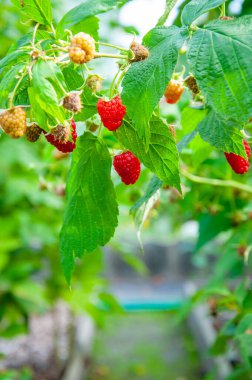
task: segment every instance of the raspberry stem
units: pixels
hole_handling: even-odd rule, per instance
[[[94,58],[110,58],[125,59],[127,60],[128,59],[128,55],[118,55],[103,53],[95,53]]]
[[[102,42],[98,41],[100,42],[96,42],[96,44],[98,44],[102,46],[105,46],[113,48],[124,52],[128,52],[129,50],[125,48],[123,48],[113,44]]]
[[[14,104],[13,105],[14,101],[14,98],[17,90],[23,79],[27,73],[28,69],[28,67],[25,67],[24,66],[23,71],[12,92],[10,94],[8,102],[8,108],[12,108]]]
[[[35,50],[35,48],[36,34],[40,24],[38,23],[37,23],[34,28],[32,42],[32,46]]]
[[[221,17],[225,17],[226,15],[226,3],[223,3],[221,7]]]
[[[232,180],[225,180],[213,179],[202,177],[196,176],[190,173],[184,169],[181,169],[181,174],[186,178],[196,183],[209,185],[223,187],[234,188],[250,193],[252,193],[252,187]]]

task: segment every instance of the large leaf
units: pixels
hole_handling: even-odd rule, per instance
[[[208,104],[219,114],[225,119],[235,120],[240,123],[247,121],[252,114],[252,69],[251,65],[252,55],[252,16],[245,16],[234,20],[225,21],[221,20],[215,21],[206,25],[205,29],[198,29],[193,36],[190,42],[188,56],[192,71],[196,78],[200,88],[205,96]]]
[[[74,27],[85,20],[91,17],[108,11],[126,2],[126,0],[86,0],[76,7],[72,9],[67,13],[63,17],[58,24],[56,31],[58,36],[62,37],[65,29],[70,29]]]
[[[95,136],[87,132],[78,139],[77,147],[73,155],[72,165],[67,185],[67,201],[63,225],[60,236],[60,247],[61,259],[65,275],[69,283],[74,264],[75,257],[80,257],[86,252],[92,252],[99,246],[104,246],[113,235],[117,224],[118,209],[115,192],[111,178],[111,158],[107,148],[103,142]]]
[[[192,0],[185,6],[182,12],[181,19],[182,23],[185,25],[190,25],[199,17],[205,13],[219,6],[225,2],[227,0]]]
[[[116,135],[125,147],[130,150],[139,158],[141,162],[167,184],[174,186],[180,191],[180,180],[178,166],[178,153],[174,138],[169,129],[168,125],[164,123],[160,118],[153,117],[150,123],[150,132],[151,132],[149,149],[146,154],[144,142],[142,138],[140,138],[134,126],[129,121],[125,120],[123,125],[116,131]]]
[[[22,13],[23,19],[24,20],[26,21],[33,20],[41,24],[46,25],[51,24],[52,22],[52,15],[51,4],[50,0],[12,0],[13,4],[19,8]]]
[[[246,158],[246,154],[244,149],[242,133],[239,131],[238,126],[235,122],[224,120],[216,115],[213,111],[210,111],[206,117],[201,121],[198,127],[198,130],[202,139],[209,143],[211,145],[222,151],[229,153],[232,152],[245,158]]]
[[[146,147],[148,147],[150,136],[149,122],[154,109],[163,95],[174,70],[178,57],[178,50],[182,45],[187,35],[187,31],[174,26],[170,27],[157,27],[151,30],[144,38],[143,43],[149,48],[150,52],[149,58],[141,62],[133,63],[126,74],[122,83],[123,88],[122,97],[123,102],[127,108],[127,112],[135,125],[140,136],[142,137]]]

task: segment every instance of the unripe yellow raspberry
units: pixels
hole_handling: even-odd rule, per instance
[[[71,61],[77,64],[82,64],[86,62],[86,55],[85,50],[84,52],[81,48],[74,46],[70,46],[69,49],[69,57]]]
[[[0,117],[0,125],[3,130],[7,134],[12,138],[19,138],[23,136],[25,134],[26,130],[26,112],[20,107],[14,107],[1,114]]]
[[[95,40],[88,34],[81,32],[71,38],[71,47],[77,47],[84,51],[85,53],[85,63],[93,59],[95,54]]]

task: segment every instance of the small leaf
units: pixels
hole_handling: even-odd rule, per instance
[[[198,129],[199,133],[202,139],[221,151],[229,153],[232,152],[247,159],[243,143],[243,137],[241,133],[238,128],[237,124],[231,121],[227,121],[222,119],[216,115],[213,111],[210,111],[203,121],[199,124]]]
[[[67,185],[67,198],[63,226],[60,235],[60,246],[61,260],[64,272],[68,282],[70,282],[71,274],[73,270],[75,257],[81,257],[84,253],[93,251],[99,246],[104,246],[113,235],[117,224],[118,207],[114,187],[111,178],[111,157],[103,141],[90,133],[88,131],[78,139],[77,147],[73,155],[73,159],[70,174]]]
[[[135,128],[129,121],[125,120],[123,125],[116,131],[116,135],[123,145],[137,156],[144,165],[148,168],[167,184],[174,186],[181,192],[178,164],[178,153],[174,138],[169,129],[169,126],[160,119],[156,117],[153,117],[150,123],[150,132],[151,132],[149,149],[146,154],[144,142],[142,138],[140,138]]]
[[[86,19],[77,24],[70,28],[73,34],[77,34],[77,33],[85,31],[85,33],[89,34],[90,35],[97,41],[99,40],[99,33],[98,35],[99,27],[99,18],[97,17],[90,17]]]
[[[160,189],[162,185],[162,181],[158,178],[155,176],[153,176],[150,182],[145,194],[134,204],[130,211],[130,212],[133,216],[141,206],[145,203]]]
[[[19,0],[12,0],[13,4],[18,7],[21,12],[24,21],[28,21],[33,20],[43,25],[50,25],[52,22],[52,13],[50,0],[24,0],[23,2]]]
[[[188,35],[188,31],[174,26],[169,27],[157,27],[153,29],[145,36],[143,41],[144,45],[148,47],[150,51],[150,55],[148,59],[140,62],[133,63],[124,77],[122,84],[123,88],[122,97],[123,103],[126,106],[128,115],[132,119],[140,137],[143,139],[146,149],[150,140],[150,135],[149,122],[154,109],[163,95],[174,70],[178,57],[178,51],[183,44]]]
[[[59,70],[56,64],[50,62],[46,62],[42,60],[38,60],[33,66],[32,75],[33,73],[32,81],[32,85],[34,90],[36,94],[37,100],[43,110],[47,113],[53,117],[59,122],[64,123],[66,117],[62,107],[59,106],[60,100],[56,91],[56,89],[62,92],[58,84],[58,80],[65,86],[63,74]]]
[[[219,20],[207,24],[204,29],[198,29],[193,35],[189,45],[188,59],[191,66],[191,70],[195,76],[196,80],[206,99],[208,105],[223,119],[236,121],[239,125],[248,121],[252,114],[252,72],[250,63],[252,59],[252,16],[246,16],[227,21]]]
[[[78,24],[91,17],[108,11],[116,7],[121,5],[127,1],[113,0],[86,0],[76,7],[72,9],[67,13],[63,17],[58,24],[56,31],[58,37],[63,37],[65,33],[65,29],[70,29],[77,26]]]
[[[145,195],[140,198],[131,209],[130,212],[133,215],[135,224],[138,230],[139,231],[140,231],[144,224],[144,223],[148,217],[150,211],[157,200],[159,199],[160,195],[160,188],[162,185],[162,181],[158,178],[155,176],[153,176],[147,189]]]
[[[181,18],[182,24],[187,25],[187,26],[192,24],[196,19],[205,13],[223,4],[226,0],[192,0],[185,6],[182,12]]]
[[[3,78],[0,83],[0,108],[4,108],[2,109],[8,108],[8,100],[9,96],[13,90],[18,80],[18,77],[20,73],[23,69],[24,68],[24,64],[23,63],[19,63],[11,68],[3,77]]]

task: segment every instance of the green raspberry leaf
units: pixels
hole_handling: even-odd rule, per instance
[[[57,26],[56,32],[58,37],[63,37],[65,33],[65,29],[71,29],[86,20],[91,17],[108,11],[127,2],[129,0],[85,0],[79,5],[72,9],[67,13],[64,16],[60,21]]]
[[[48,114],[55,118],[59,122],[64,123],[66,117],[65,113],[63,109],[59,104],[60,102],[60,98],[64,95],[60,86],[59,87],[59,83],[61,83],[62,87],[66,87],[63,75],[58,66],[54,63],[50,61],[48,62],[42,60],[38,60],[33,66],[32,75],[32,86],[36,94],[36,98],[38,103],[42,109]]]
[[[160,197],[160,189],[162,185],[162,181],[158,178],[155,176],[153,176],[149,184],[145,194],[136,202],[132,208],[131,207],[130,213],[134,218],[134,222],[137,229],[139,234],[145,222],[149,215],[149,213],[153,207],[155,203]]]
[[[199,17],[205,13],[223,4],[226,0],[192,0],[185,6],[182,12],[181,19],[183,25],[190,25]]]
[[[5,74],[2,79],[0,83],[0,108],[4,109],[9,107],[8,106],[8,99],[14,89],[15,86],[18,80],[20,74],[24,68],[24,64],[22,63],[18,63],[20,64],[15,65],[9,70]]]
[[[114,234],[115,229],[117,225],[118,207],[114,187],[111,178],[111,158],[107,148],[103,141],[86,131],[78,140],[77,147],[73,154],[73,159],[67,186],[67,195],[66,206],[63,225],[60,235],[60,246],[61,260],[64,272],[68,282],[70,282],[71,274],[73,270],[75,257],[81,257],[84,253],[94,251],[97,247],[105,245]]]
[[[193,36],[190,42],[188,56],[191,67],[190,69],[195,75],[197,82],[205,97],[208,105],[218,114],[224,119],[236,120],[239,124],[248,120],[252,114],[252,70],[251,66],[252,56],[252,16],[245,16],[237,19],[228,21],[220,20],[209,23],[204,29],[198,29]]]
[[[139,158],[141,162],[167,184],[175,187],[181,192],[180,183],[180,179],[178,165],[178,161],[179,159],[176,144],[174,138],[169,129],[169,126],[157,117],[153,117],[150,123],[150,132],[151,132],[149,148],[148,152],[146,153],[143,139],[138,134],[134,126],[129,121],[125,120],[123,124],[115,133],[118,138],[124,146],[135,154]]]
[[[221,118],[212,111],[210,111],[206,117],[199,123],[198,130],[201,138],[207,142],[211,145],[220,150],[228,153],[232,152],[245,158],[247,158],[244,147],[243,142],[243,137],[239,129],[237,124],[231,121],[227,121]]]
[[[18,0],[12,0],[13,4],[18,7],[21,12],[24,21],[28,21],[33,20],[43,25],[50,25],[52,22],[52,13],[51,4],[50,0],[26,0],[22,1]]]
[[[149,122],[154,109],[163,95],[174,70],[178,57],[178,51],[188,35],[187,29],[181,29],[174,26],[169,27],[157,27],[151,30],[144,38],[143,43],[150,49],[150,54],[149,58],[141,62],[133,63],[126,74],[122,83],[123,88],[122,97],[123,104],[126,106],[128,115],[133,120],[140,137],[143,139],[146,149],[150,141],[150,133]]]

